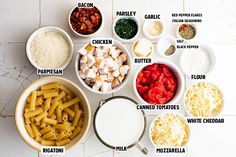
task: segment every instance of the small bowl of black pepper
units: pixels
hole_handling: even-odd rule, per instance
[[[176,53],[177,52],[176,45],[176,41],[173,37],[169,36],[164,36],[160,38],[157,43],[157,52],[162,56],[167,58],[169,57],[173,57]]]
[[[138,36],[140,29],[138,21],[135,17],[131,16],[127,17],[120,17],[116,18],[116,19],[113,24],[113,33],[116,37],[118,39],[122,42],[125,42],[132,41]]]

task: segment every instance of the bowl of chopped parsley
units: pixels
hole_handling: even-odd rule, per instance
[[[134,17],[119,17],[114,21],[113,28],[113,32],[117,38],[121,41],[130,41],[136,38],[139,32],[139,24],[136,18]]]

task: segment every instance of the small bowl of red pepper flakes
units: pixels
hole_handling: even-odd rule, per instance
[[[71,29],[77,36],[84,37],[89,37],[93,36],[98,33],[102,29],[104,21],[103,15],[101,11],[96,7],[88,8],[82,8],[76,7],[72,9],[69,15],[69,25]]]
[[[137,72],[134,78],[133,87],[134,87],[134,91],[136,95],[142,103],[147,104],[157,105],[162,104],[172,104],[177,103],[180,98],[183,94],[184,92],[185,82],[184,77],[182,73],[178,67],[174,64],[168,61],[163,59],[159,59],[157,62],[141,67]]]

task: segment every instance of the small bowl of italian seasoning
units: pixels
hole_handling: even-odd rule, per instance
[[[114,21],[113,26],[113,33],[119,40],[123,42],[132,41],[138,36],[140,29],[139,24],[136,18],[131,16],[129,17],[119,17]]]
[[[176,31],[177,37],[181,38],[185,40],[194,40],[192,39],[196,38],[197,32],[197,26],[194,24],[188,24],[184,23],[179,25],[178,26]]]

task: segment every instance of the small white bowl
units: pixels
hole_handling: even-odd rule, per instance
[[[140,30],[140,25],[138,21],[135,17],[131,16],[127,17],[118,17],[114,20],[113,25],[113,33],[118,40],[119,38],[119,41],[124,42],[130,42],[135,40],[139,34]],[[121,19],[130,19],[134,21],[135,23],[136,21],[137,26],[137,30],[138,28],[136,35],[133,37],[129,39],[124,39],[120,37],[116,34],[115,27],[118,20],[120,20]]]
[[[169,112],[165,112],[160,114],[155,118],[153,120],[149,128],[149,138],[152,144],[155,148],[158,147],[163,147],[161,146],[160,146],[154,143],[152,139],[151,132],[152,134],[152,128],[154,124],[155,121],[160,117],[166,114],[171,114],[181,117],[185,122],[189,129],[188,130],[188,139],[187,143],[183,146],[181,147],[183,147],[187,145],[190,139],[190,132],[191,134],[190,128],[185,117],[184,117],[180,114],[173,111],[167,111]]]
[[[167,104],[175,104],[180,99],[184,92],[185,88],[185,80],[184,76],[179,68],[173,63],[165,59],[157,59],[159,60],[155,61],[151,64],[150,64],[140,67],[139,71],[138,69],[134,77],[133,84],[133,89],[136,96],[139,100],[140,102],[144,104],[148,104],[139,94],[136,87],[136,80],[139,73],[143,68],[149,65],[151,65],[155,63],[161,64],[165,64],[166,65],[170,68],[177,80],[177,88],[176,92],[174,96]]]
[[[79,72],[79,67],[81,55],[78,53],[75,60],[75,69],[77,77],[83,86],[90,91],[97,94],[110,94],[118,91],[124,87],[127,82],[130,75],[131,67],[131,58],[129,53],[125,46],[123,45],[119,42],[115,40],[114,41],[114,45],[118,47],[118,48],[122,50],[122,52],[126,53],[127,55],[127,64],[130,68],[127,75],[125,77],[123,81],[120,85],[109,91],[105,92],[93,90],[91,87],[86,84],[84,80],[80,77]],[[89,44],[87,44],[83,47],[85,47]]]
[[[99,26],[98,30],[91,34],[85,35],[75,31],[72,26],[71,23],[70,19],[71,17],[72,12],[78,7],[76,5],[70,12],[68,18],[68,20],[69,26],[71,30],[76,36],[84,38],[90,38],[95,36],[99,34],[103,28],[104,26],[105,20],[103,12],[96,6],[95,6],[99,11],[101,15],[101,19],[102,19],[100,27]]]
[[[132,52],[135,57],[140,57],[144,58],[147,57],[151,57],[153,53],[154,50],[153,45],[151,41],[147,39],[140,39],[136,41],[135,41],[132,46]],[[137,55],[134,51],[134,47],[136,43],[142,41],[143,40],[144,41],[145,40],[149,42],[150,42],[151,46],[151,50],[152,49],[149,55],[147,56],[137,56]]]
[[[68,34],[67,32],[66,32],[62,29],[58,27],[52,26],[44,26],[34,31],[30,36],[27,41],[26,46],[26,53],[27,57],[30,62],[36,69],[40,69],[41,68],[32,57],[31,54],[31,45],[34,38],[41,33],[48,32],[56,32],[63,36],[64,38],[67,42],[69,46],[70,50],[69,55],[66,62],[60,67],[56,68],[59,69],[64,69],[68,66],[71,61],[73,57],[73,54],[74,48],[72,40]]]
[[[48,83],[53,82],[58,82],[64,85],[71,90],[74,94],[79,96],[81,103],[81,107],[83,108],[85,117],[85,122],[81,133],[75,137],[72,141],[64,146],[67,150],[71,148],[81,141],[86,135],[90,126],[91,120],[91,111],[89,102],[86,96],[80,88],[76,84],[69,80],[61,77],[44,77],[42,78],[37,80],[33,82],[26,88],[24,90],[19,97],[16,105],[15,112],[15,121],[18,132],[22,138],[28,145],[37,150],[40,151],[42,145],[31,138],[25,128],[24,121],[24,115],[23,117],[24,112],[24,108],[27,98],[31,93],[32,91],[37,89],[41,86]]]
[[[198,45],[200,46],[199,49],[201,49],[206,53],[207,53],[209,59],[211,64],[207,73],[204,74],[208,74],[211,73],[215,66],[216,62],[216,58],[213,51],[209,46],[205,45]],[[189,74],[186,72],[182,62],[182,59],[183,53],[187,53],[185,51],[189,51],[191,50],[186,50],[184,51],[182,52],[179,60],[179,64],[181,69],[186,76],[190,77],[192,74]],[[193,50],[196,51],[198,50]]]
[[[171,57],[175,55],[177,51],[176,46],[176,42],[174,38],[170,36],[164,36],[162,37],[158,40],[156,48],[157,48],[157,52],[162,56],[167,58]],[[171,45],[174,45],[175,47],[175,52],[171,55],[166,55],[165,52]],[[168,43],[168,45],[164,43],[164,42]]]
[[[184,94],[184,98],[183,99],[184,103],[184,107],[185,111],[186,112],[188,116],[193,117],[194,117],[187,109],[187,104],[185,102],[187,93],[192,87],[193,86],[199,83],[198,81],[197,83],[195,83],[188,87]],[[199,81],[202,82],[207,83],[212,85],[216,87],[222,95],[222,98],[223,102],[221,108],[221,110],[217,113],[215,113],[217,114],[212,116],[217,116],[221,114],[223,110],[224,106],[224,96],[222,92],[219,88],[217,88],[219,87],[214,84],[210,83],[206,81]]]
[[[145,20],[145,22],[143,24],[143,32],[146,37],[152,40],[153,39],[157,39],[163,34],[164,30],[164,26],[162,22],[163,21],[157,20]],[[160,24],[162,27],[162,32],[159,33],[161,34],[154,36],[149,34],[146,29],[147,29],[147,27],[150,23],[155,22],[157,22],[155,21],[160,22]]]
[[[179,33],[179,28],[182,24],[185,24],[185,23],[182,23],[178,25],[176,30],[176,36],[177,36],[177,38],[180,38],[187,41],[192,41],[193,40],[196,39],[197,36],[198,36],[198,29],[196,24],[189,24],[189,25],[193,26],[194,29],[195,29],[195,36],[192,39],[185,39],[181,37],[180,33]],[[188,24],[187,22],[186,24]]]

